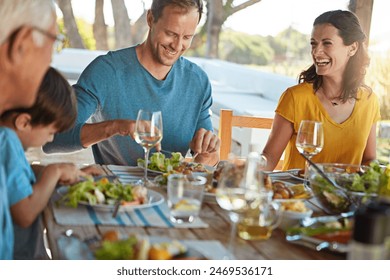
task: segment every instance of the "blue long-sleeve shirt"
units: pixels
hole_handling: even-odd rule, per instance
[[[162,111],[163,125],[163,139],[161,143],[163,149],[175,152],[180,152],[184,155],[196,131],[201,128],[212,130],[211,118],[209,111],[212,104],[211,87],[209,80],[205,72],[195,64],[182,57],[173,65],[165,80],[159,80],[153,77],[139,62],[134,47],[110,52],[95,59],[83,72],[74,88],[76,92],[78,104],[78,116],[75,126],[69,131],[56,135],[54,141],[44,146],[44,152],[68,152],[82,149],[80,138],[81,127],[88,121],[93,123],[116,119],[124,119],[135,120],[139,109],[154,111]],[[138,158],[143,158],[143,149],[130,136],[114,136],[92,146],[93,152],[96,163],[103,164],[136,165]]]

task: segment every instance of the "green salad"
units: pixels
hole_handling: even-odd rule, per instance
[[[131,260],[136,259],[136,252],[135,247],[138,242],[137,238],[134,236],[130,236],[128,239],[115,241],[116,242],[108,241],[103,241],[102,246],[95,251],[95,255],[96,259],[101,260]]]
[[[390,165],[386,168],[381,167],[377,162],[373,162],[364,168],[364,173],[360,172],[346,172],[335,176],[335,183],[345,189],[345,191],[341,191],[330,184],[321,176],[317,174],[314,178],[311,179],[310,185],[314,192],[323,204],[332,212],[341,212],[348,211],[351,205],[360,205],[371,200],[369,199],[378,195],[390,197]]]
[[[133,190],[133,185],[123,185],[119,183],[110,182],[107,178],[103,178],[95,182],[93,178],[89,178],[85,181],[83,181],[69,187],[67,193],[61,198],[60,202],[64,202],[67,206],[76,207],[81,202],[86,202],[91,205],[102,204],[114,205],[118,198],[120,198],[124,201],[134,201]]]
[[[149,160],[148,167],[148,169],[163,172],[169,172],[180,165],[180,164],[184,159],[181,153],[179,152],[175,152],[171,153],[171,157],[170,158],[166,158],[164,154],[160,152],[155,152],[157,153],[153,153]],[[143,167],[145,166],[145,160],[143,159],[138,159],[137,162],[138,166]]]
[[[388,185],[388,177],[385,172],[385,170],[381,168],[379,164],[373,161],[369,166],[369,167],[364,173],[360,175],[359,173],[354,174],[353,180],[350,185],[350,183],[345,184],[346,188],[351,191],[358,192],[364,192],[368,194],[373,193],[379,193],[379,190]]]

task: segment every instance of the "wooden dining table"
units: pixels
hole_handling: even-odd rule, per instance
[[[49,203],[43,213],[43,220],[46,232],[49,248],[53,259],[62,259],[64,254],[61,250],[65,249],[58,246],[58,239],[65,234],[67,230],[71,229],[74,235],[81,240],[89,239],[93,237],[97,237],[101,238],[107,231],[114,230],[118,231],[122,235],[137,234],[143,236],[153,236],[166,237],[178,240],[195,240],[204,241],[211,240],[218,241],[227,249],[229,244],[231,225],[228,212],[224,210],[213,199],[207,199],[203,201],[200,213],[200,217],[204,222],[208,224],[208,228],[170,228],[141,226],[97,225],[62,225],[57,223],[53,212],[55,204]],[[244,240],[237,236],[234,241],[233,253],[235,259],[244,260],[333,260],[345,259],[347,255],[324,250],[318,251],[307,247],[286,241],[285,234],[281,229],[275,229],[268,240],[252,241]],[[321,209],[309,201],[306,203],[314,210],[314,214],[321,214]],[[153,189],[160,193],[166,198],[166,189],[159,187]],[[103,166],[101,167],[109,174],[109,170]]]

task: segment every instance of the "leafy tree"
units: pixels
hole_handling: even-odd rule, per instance
[[[270,46],[266,38],[258,35],[250,35],[243,33],[231,31],[226,31],[221,34],[221,40],[220,57],[221,59],[242,64],[250,64],[265,65],[273,59],[274,55],[274,50]]]
[[[234,0],[207,0],[207,19],[205,25],[207,29],[206,55],[206,56],[213,58],[218,58],[219,46],[219,38],[222,28],[223,23],[232,15],[240,11],[261,1],[262,0],[255,0],[241,1],[242,4],[234,5]]]

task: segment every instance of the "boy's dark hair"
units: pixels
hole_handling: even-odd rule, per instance
[[[199,16],[199,20],[200,22],[202,16],[203,10],[203,0],[153,0],[151,7],[151,11],[155,22],[157,22],[160,17],[161,17],[163,9],[167,6],[171,5],[180,7],[184,9],[192,8],[193,7],[198,9]]]
[[[73,126],[77,116],[77,104],[75,95],[73,89],[63,75],[58,72],[55,68],[50,67],[46,73],[42,81],[38,91],[37,98],[33,106],[29,108],[24,108],[14,109],[4,112],[1,117],[3,120],[9,117],[13,114],[28,113],[31,117],[31,125],[36,126],[41,125],[46,126],[54,123],[59,132],[65,131]]]

